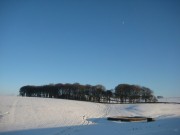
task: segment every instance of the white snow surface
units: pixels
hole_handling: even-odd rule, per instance
[[[43,98],[27,97],[5,96],[0,96],[0,135],[37,135],[41,134],[46,135],[90,135],[94,134],[113,135],[164,135],[180,135],[180,104],[164,104],[160,103],[154,104],[107,104],[87,102],[78,101],[70,100],[57,99]],[[106,118],[110,116],[141,116],[152,117],[157,120],[154,122],[118,122],[108,121]]]

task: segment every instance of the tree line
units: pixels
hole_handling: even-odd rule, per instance
[[[20,88],[19,93],[20,96],[35,97],[54,98],[67,99],[85,101],[109,103],[129,103],[150,102],[156,102],[157,100],[153,94],[152,90],[146,87],[138,86],[140,85],[121,84],[117,85],[114,90],[106,90],[106,88],[102,85],[84,85],[77,83],[72,84],[68,83],[64,84],[60,83],[56,84],[52,84],[39,86],[27,85]]]

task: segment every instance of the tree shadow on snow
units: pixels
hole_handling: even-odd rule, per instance
[[[68,126],[66,127],[61,127],[45,128],[30,129],[24,130],[10,131],[4,132],[0,132],[0,135],[71,135],[73,131],[74,133],[79,131],[77,130],[79,129],[75,129],[79,127],[80,129],[80,126]]]
[[[83,134],[90,135],[99,133],[101,134],[102,132],[104,135],[109,134],[110,134],[110,131],[108,132],[105,130],[107,132],[103,133],[104,130],[104,127],[100,125],[105,125],[109,123],[114,123],[110,121],[109,121],[105,118],[89,118],[91,119],[86,119],[82,125],[72,126],[60,127],[46,128],[28,129],[23,130],[11,131],[1,132],[0,130],[0,135],[85,135]]]
[[[109,121],[105,118],[89,118],[91,119],[86,119],[82,125],[72,126],[63,127],[45,128],[29,129],[25,130],[13,131],[1,132],[0,130],[0,135],[88,135],[97,134],[110,135],[110,134],[114,135],[118,135],[121,133],[122,135],[131,134],[142,134],[151,135],[149,134],[157,135],[161,134],[165,135],[169,135],[171,134],[175,135],[179,135],[180,131],[180,126],[179,128],[180,122],[180,118],[161,119],[155,122],[148,122],[150,123],[144,122],[138,122],[140,123],[134,122],[117,122]]]

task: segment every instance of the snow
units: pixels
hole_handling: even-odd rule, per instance
[[[158,102],[165,102],[176,103],[180,103],[180,97],[163,97],[165,98],[160,98],[159,97]]]
[[[27,97],[5,96],[0,96],[0,135],[37,135],[41,134],[48,135],[86,135],[99,134],[110,135],[108,134],[117,135],[132,135],[130,134],[137,135],[180,135],[180,104],[164,104],[160,103],[154,104],[104,104],[87,102],[68,100],[58,99]],[[152,117],[156,119],[155,122],[119,122],[108,121],[106,118],[110,116],[141,116]]]

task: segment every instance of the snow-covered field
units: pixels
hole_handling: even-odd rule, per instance
[[[41,134],[46,135],[90,135],[94,134],[111,135],[163,135],[180,135],[180,104],[103,104],[77,101],[57,99],[41,98],[26,97],[4,96],[0,96],[0,135],[37,135]],[[144,116],[156,118],[156,122],[119,122],[107,121],[105,118],[109,116]]]
[[[166,97],[162,98],[160,98],[159,97],[158,102],[163,102],[176,103],[180,103],[180,97]]]

